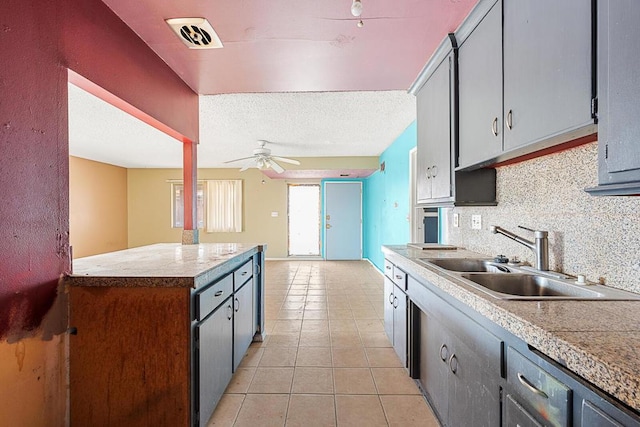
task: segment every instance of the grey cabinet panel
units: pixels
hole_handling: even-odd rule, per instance
[[[196,334],[198,341],[197,353],[196,358],[198,362],[198,392],[197,396],[199,417],[199,426],[206,426],[208,421],[232,377],[233,338],[232,315],[232,298],[228,298],[215,312],[196,327]]]
[[[505,0],[503,4],[504,110],[504,151],[539,141],[593,123],[591,110],[592,88],[592,9],[590,0],[577,1],[535,0],[521,1]]]
[[[430,402],[434,410],[440,421],[444,422],[448,416],[449,395],[448,397],[449,371],[447,363],[450,352],[448,347],[445,342],[443,328],[433,315],[420,311],[420,358],[419,363],[420,381],[423,388],[429,396]]]
[[[590,402],[585,400],[582,406],[582,412],[581,427],[622,427],[623,425],[619,423],[605,413],[599,408]]]
[[[450,75],[449,55],[437,68],[417,96],[417,114],[418,152],[416,178],[417,190],[417,199],[419,203],[435,198],[451,196],[451,130]]]
[[[506,427],[541,427],[543,426],[510,395],[507,395],[505,409],[505,422],[503,425]]]
[[[253,295],[254,291],[253,281],[252,279],[234,293],[234,313],[233,317],[234,329],[234,338],[233,349],[234,353],[233,360],[233,371],[235,372],[252,341],[255,332]]]
[[[396,353],[400,359],[405,368],[407,364],[407,297],[405,293],[398,288],[398,286],[394,286],[393,311],[393,346]]]
[[[459,47],[458,65],[459,71],[459,142],[458,167],[467,167],[500,154],[502,150],[503,107],[502,100],[502,1],[498,1],[492,8],[470,35]]]
[[[597,47],[598,67],[598,89],[599,119],[598,128],[599,162],[599,187],[586,190],[595,195],[629,195],[640,194],[640,123],[638,119],[640,115],[640,82],[637,71],[640,67],[640,50],[637,43],[640,38],[640,3],[634,0],[598,0],[598,43]]]
[[[385,332],[391,343],[393,343],[393,325],[394,315],[393,300],[394,294],[393,296],[394,285],[391,279],[385,276],[384,281],[384,320]]]

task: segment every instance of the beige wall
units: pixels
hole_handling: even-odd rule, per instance
[[[67,401],[67,361],[65,339],[65,335],[57,335],[45,342],[40,338],[24,338],[17,342],[0,342],[0,416],[0,426],[61,426],[65,425]]]
[[[498,225],[523,236],[532,237],[529,232],[517,228],[518,225],[549,231],[551,269],[575,275],[584,273],[589,280],[640,293],[640,197],[592,197],[583,190],[596,185],[598,168],[597,143],[591,143],[573,149],[497,169],[497,187],[498,207],[459,207],[447,210],[448,241],[488,255],[504,254],[510,257],[516,255],[529,262],[533,262],[533,253],[523,246],[503,236],[491,234],[487,229],[490,224]],[[470,224],[472,214],[481,214],[483,230],[472,230]],[[460,228],[453,228],[453,213],[460,213]]]
[[[70,204],[70,243],[73,249],[74,258],[127,249],[127,169],[111,165],[70,156],[69,170]]]
[[[287,181],[278,179],[269,179],[256,169],[252,169],[242,172],[234,169],[198,169],[198,179],[242,179],[244,192],[244,225],[242,233],[208,233],[204,230],[200,230],[200,242],[210,242],[267,243],[266,256],[270,258],[282,258],[287,256]],[[181,229],[171,229],[171,197],[169,180],[182,180],[182,169],[128,169],[129,247],[133,247],[162,242],[179,242],[181,238]],[[378,165],[377,157],[360,157],[358,158],[308,158],[300,159],[303,164],[297,168],[312,169],[375,169]],[[278,212],[278,217],[272,217],[271,212]],[[265,184],[260,183],[264,178]]]

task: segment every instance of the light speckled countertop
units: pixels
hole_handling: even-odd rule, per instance
[[[487,258],[482,255],[462,249],[454,250],[422,250],[398,246],[382,246],[385,257],[416,278],[426,280],[476,311],[603,390],[614,396],[636,410],[640,412],[640,301],[520,301],[495,299],[436,268],[432,269],[413,261],[419,258],[459,258],[464,257]]]
[[[183,245],[179,243],[162,243],[81,258],[73,259],[73,274],[65,278],[65,282],[72,286],[151,287],[187,287],[196,288],[235,268],[255,253],[264,251],[267,246],[254,244],[224,243],[204,243],[192,245]]]

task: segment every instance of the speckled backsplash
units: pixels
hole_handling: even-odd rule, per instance
[[[458,207],[444,210],[446,221],[444,233],[445,243],[455,244],[488,255],[504,254],[509,257],[517,256],[533,265],[534,259],[532,251],[504,236],[491,234],[488,230],[488,225],[497,225],[533,241],[533,233],[517,228],[518,225],[549,232],[550,269],[573,275],[586,274],[587,280],[640,293],[640,197],[593,197],[584,192],[584,188],[596,186],[597,182],[597,142],[497,169],[497,189],[498,207]],[[482,230],[471,230],[471,218],[472,214],[480,214],[482,218]],[[453,213],[459,213],[459,228],[453,228]]]

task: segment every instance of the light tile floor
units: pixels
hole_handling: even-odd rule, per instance
[[[253,343],[232,380],[210,421],[209,426],[419,426],[438,427],[438,423],[415,383],[408,377],[384,332],[383,317],[383,277],[367,261],[266,261],[266,340],[262,343]]]

